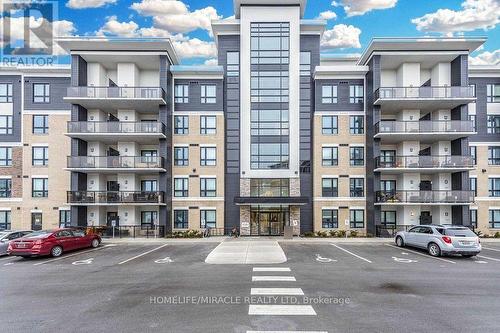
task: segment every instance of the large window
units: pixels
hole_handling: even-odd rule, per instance
[[[189,147],[174,147],[174,165],[177,166],[188,166],[189,164]]]
[[[470,216],[471,226],[474,226],[472,227],[477,228],[477,209],[472,209],[468,212],[470,212]]]
[[[12,147],[0,147],[0,166],[12,166]]]
[[[36,147],[32,147],[32,165],[35,166],[47,166],[48,164],[48,147],[42,147],[38,146]]]
[[[350,147],[350,165],[353,166],[363,166],[364,164],[364,147]]]
[[[157,190],[157,180],[153,180],[155,179],[151,180],[142,180],[141,183],[141,191],[144,192],[156,192]]]
[[[0,179],[0,198],[10,198],[11,196],[11,187],[12,183],[11,179]]]
[[[487,128],[487,132],[490,134],[500,134],[500,116],[494,115],[489,115],[487,124],[488,124]]]
[[[349,120],[350,126],[350,134],[364,134],[364,117],[362,116],[350,116],[350,122]]]
[[[239,65],[240,65],[239,52],[231,51],[226,52],[227,58],[227,64],[226,73],[228,77],[238,77],[240,68]]]
[[[179,229],[186,229],[189,227],[188,218],[188,210],[174,210],[174,228]]]
[[[500,210],[498,209],[490,209],[489,212],[489,228],[494,229],[500,229]]]
[[[364,178],[350,178],[350,197],[364,197]]]
[[[10,230],[11,228],[11,211],[7,211],[3,210],[1,211],[0,212],[0,230]]]
[[[33,123],[32,132],[35,134],[47,134],[49,129],[48,119],[48,115],[33,115]]]
[[[474,192],[474,196],[477,196],[477,178],[473,177],[469,178],[469,180],[470,190]]]
[[[305,51],[301,52],[300,53],[300,75],[303,76],[310,76],[311,74],[311,52]]]
[[[381,224],[386,226],[389,225],[395,226],[396,224],[396,211],[381,211]]]
[[[492,197],[500,197],[500,178],[489,178],[489,196]]]
[[[350,85],[350,98],[349,100],[351,104],[358,103],[363,103],[364,93],[363,89],[363,85]]]
[[[157,215],[158,215],[157,211],[142,211],[141,214],[141,229],[144,229],[151,228],[156,224],[157,220]]]
[[[32,178],[32,197],[48,197],[48,179],[46,178]]]
[[[330,135],[334,134],[338,134],[338,117],[336,116],[322,116],[322,134]]]
[[[176,84],[174,90],[175,95],[174,100],[175,98],[175,103],[189,103],[189,85],[185,84]]]
[[[215,104],[216,102],[216,85],[201,85],[201,103],[204,104]]]
[[[174,134],[188,134],[189,132],[189,120],[188,116],[174,116]]]
[[[62,228],[66,228],[71,226],[71,210],[65,210],[61,209],[60,211],[59,209],[59,227]]]
[[[339,228],[338,227],[338,210],[336,209],[323,209],[322,212],[322,228],[329,229]]]
[[[336,178],[323,178],[322,181],[322,197],[337,197],[338,195],[338,179]]]
[[[215,166],[216,164],[216,147],[200,147],[200,165],[203,166]]]
[[[289,197],[289,179],[251,179],[250,184],[250,197]]]
[[[200,210],[200,228],[216,228],[216,210]]]
[[[338,86],[336,85],[323,85],[322,88],[322,103],[324,104],[328,104],[337,103],[338,101]]]
[[[487,87],[487,102],[492,103],[500,102],[500,84],[488,84]]]
[[[338,147],[322,147],[322,165],[325,166],[337,166],[338,164]]]
[[[13,85],[9,83],[0,83],[0,103],[12,103],[13,101]]]
[[[36,103],[50,103],[50,84],[46,83],[34,83],[33,86],[33,102]]]
[[[174,197],[188,197],[189,195],[189,179],[187,178],[174,178]]]
[[[473,165],[477,165],[477,147],[475,146],[469,146],[469,152],[472,159]]]
[[[216,134],[216,116],[201,116],[200,119],[200,134]]]
[[[13,129],[12,116],[4,115],[0,115],[0,134],[11,134],[13,133]]]
[[[200,178],[200,196],[203,197],[216,197],[216,187],[217,182],[216,178]]]
[[[364,228],[364,210],[360,209],[351,209],[350,212],[350,228],[353,229],[360,228]]]
[[[488,147],[488,164],[491,165],[500,165],[500,146],[492,146]]]

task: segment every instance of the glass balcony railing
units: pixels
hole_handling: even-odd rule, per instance
[[[125,204],[129,203],[160,204],[164,203],[164,192],[138,191],[67,191],[67,197],[68,203],[83,204]]]
[[[67,163],[68,168],[96,169],[111,168],[135,169],[164,168],[164,160],[162,157],[152,156],[151,157],[147,156],[68,156]]]
[[[165,125],[160,122],[125,122],[111,121],[107,122],[89,121],[84,121],[80,122],[76,121],[70,121],[67,125],[67,129],[68,133],[85,133],[100,134],[98,133],[107,134],[111,133],[124,134],[129,134],[133,133],[138,134],[165,134]]]
[[[473,133],[475,130],[473,121],[452,120],[446,121],[424,121],[381,121],[375,124],[375,134],[403,133],[416,134],[421,133],[444,133],[467,132]]]
[[[160,87],[110,87],[88,86],[80,86],[76,87],[71,87],[67,88],[67,98],[103,99],[161,99],[165,100],[165,91]]]
[[[375,162],[376,168],[413,168],[417,169],[422,168],[470,168],[474,167],[474,160],[472,156],[450,155],[434,155],[432,156],[380,156],[375,158]]]
[[[420,87],[382,87],[376,90],[374,96],[375,100],[392,99],[469,99],[474,98],[474,88],[470,86],[424,86]]]
[[[429,203],[470,203],[474,202],[474,191],[456,190],[441,190],[419,191],[395,190],[397,191],[376,191],[376,203],[420,203],[424,204]]]

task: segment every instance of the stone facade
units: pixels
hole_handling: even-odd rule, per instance
[[[290,206],[290,223],[293,227],[293,232],[296,236],[300,235],[300,207],[296,206]],[[294,221],[297,221],[297,223],[295,226]]]
[[[293,197],[298,197],[301,195],[300,188],[300,178],[290,178],[289,182],[290,184],[290,196]]]
[[[251,212],[250,206],[240,206],[240,235],[245,236],[249,236],[250,234],[250,217],[251,215],[250,210]]]
[[[250,179],[248,178],[240,178],[240,196],[243,197],[250,197],[251,192],[250,187]]]

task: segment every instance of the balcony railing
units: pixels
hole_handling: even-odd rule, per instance
[[[77,122],[79,121],[70,121],[67,125],[67,129],[68,133],[93,133],[100,134],[98,133],[107,134],[111,133],[130,134],[165,134],[165,125],[160,122],[109,122],[87,121]]]
[[[432,156],[394,156],[376,157],[375,162],[376,168],[413,168],[417,169],[422,168],[464,168],[470,168],[474,167],[474,160],[472,156],[450,155],[436,155]]]
[[[469,86],[425,86],[421,87],[382,87],[376,90],[374,95],[375,100],[382,99],[380,100],[387,99],[465,99],[474,98],[474,88]]]
[[[456,190],[445,190],[417,191],[398,190],[396,191],[376,191],[376,203],[421,203],[423,204],[428,203],[470,203],[474,202],[474,191]]]
[[[165,91],[160,87],[115,87],[83,86],[76,87],[69,87],[67,90],[67,97],[72,98],[108,99],[161,99],[165,100]]]
[[[164,203],[164,192],[136,191],[67,191],[67,199],[68,203],[83,204],[116,204],[129,203],[160,204]]]
[[[118,168],[143,169],[164,168],[164,160],[162,157],[152,156],[151,157],[147,156],[68,156],[67,163],[68,168],[84,168],[82,169],[91,168],[89,169]]]
[[[475,132],[473,121],[452,120],[448,121],[429,121],[381,121],[375,124],[375,134],[400,133],[443,133],[466,132]]]

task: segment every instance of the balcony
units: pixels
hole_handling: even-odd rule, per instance
[[[474,169],[474,162],[473,157],[469,156],[453,155],[435,155],[431,156],[407,156],[375,157],[375,172],[393,173],[416,172],[435,173],[464,171]]]
[[[124,204],[129,205],[135,205],[139,206],[144,205],[165,205],[164,196],[164,192],[126,191],[67,191],[67,200],[69,204],[86,206],[89,205],[120,205]]]
[[[76,122],[78,121],[72,121],[67,123],[67,131],[66,135],[73,138],[78,138],[87,141],[98,139],[101,142],[109,143],[126,140],[141,143],[151,142],[151,140],[156,139],[166,138],[165,131],[166,128],[164,124],[160,122],[149,121],[143,122],[122,122],[110,121],[106,122],[90,121]]]
[[[466,104],[475,101],[473,87],[467,86],[424,86],[422,87],[382,87],[376,90],[374,94],[375,105],[380,105],[383,111],[392,111],[404,109],[435,110],[444,109],[452,109],[460,105]]]
[[[145,173],[160,172],[165,172],[164,165],[164,159],[161,157],[151,156],[153,157],[145,156],[69,156],[67,160],[67,170],[71,171],[86,172],[128,172],[128,171],[136,173],[141,172]]]
[[[166,105],[166,95],[164,90],[160,87],[107,87],[85,86],[79,86],[77,87],[69,87],[67,90],[67,96],[63,98],[68,103],[81,105],[87,109],[100,109],[106,111],[110,111],[120,109],[132,109],[141,112],[149,112],[158,113],[158,105]]]
[[[456,120],[442,121],[432,121],[428,120],[418,121],[388,121],[384,120],[375,124],[375,138],[381,138],[386,143],[397,143],[403,141],[408,141],[412,140],[419,141],[423,143],[428,143],[440,141],[448,141],[475,134],[474,123],[471,121]]]
[[[376,204],[381,205],[381,204],[388,205],[462,205],[474,203],[474,191],[454,190],[440,190],[422,191],[416,190],[414,191],[400,190],[394,191],[376,191]]]

